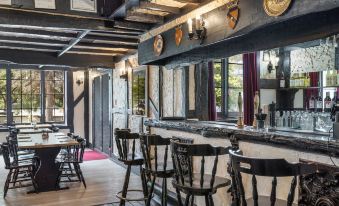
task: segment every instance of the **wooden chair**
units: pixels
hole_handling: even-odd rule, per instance
[[[4,187],[4,193],[3,197],[5,198],[9,189],[13,189],[25,187],[33,186],[36,192],[38,191],[37,185],[33,177],[34,177],[34,173],[33,171],[34,165],[32,160],[25,160],[19,161],[18,158],[11,158],[10,155],[10,151],[9,146],[7,143],[3,143],[2,145],[1,143],[1,151],[2,151],[5,164],[5,169],[9,170]],[[21,184],[28,181],[32,182],[32,184]]]
[[[233,151],[230,151],[231,164],[232,170],[232,191],[236,191],[236,194],[233,194],[233,205],[239,206],[254,205],[286,205],[290,206],[293,205],[295,190],[297,183],[297,176],[304,175],[313,173],[317,172],[316,165],[313,165],[301,163],[290,163],[283,159],[263,159],[247,157],[241,155],[237,152]],[[281,200],[276,198],[277,177],[293,177],[291,182],[290,189],[287,200]],[[257,181],[256,176],[273,177],[270,197],[258,197]],[[243,184],[242,179],[241,173],[248,174],[252,175],[252,198],[248,199],[245,198],[245,192]]]
[[[218,166],[219,156],[226,155],[230,152],[228,147],[214,147],[208,144],[190,144],[180,143],[175,140],[171,140],[171,148],[173,161],[175,172],[175,177],[173,181],[173,185],[177,190],[178,201],[178,205],[182,206],[180,191],[186,194],[185,206],[192,205],[194,204],[194,196],[205,196],[205,202],[207,206],[214,206],[212,195],[216,193],[219,188],[225,187],[231,184],[231,181],[227,178],[216,176]],[[195,173],[193,170],[193,158],[197,158],[201,156],[201,165],[199,173]],[[205,169],[205,157],[214,157],[214,163],[209,174],[206,167]]]
[[[137,142],[135,141],[140,141],[139,134],[135,133],[131,133],[129,129],[120,129],[116,128],[114,134],[115,132],[115,139],[118,150],[119,157],[118,160],[124,163],[127,167],[124,183],[122,191],[118,192],[116,195],[120,200],[120,205],[125,205],[125,201],[145,201],[147,198],[147,192],[146,179],[144,171],[142,167],[144,160],[141,154],[136,153],[136,146]],[[132,166],[139,166],[142,185],[142,190],[133,189],[128,190],[128,187],[130,176]],[[127,191],[143,192],[143,198],[127,198]],[[129,147],[132,142],[132,148]]]
[[[162,191],[161,206],[167,206],[167,178],[171,178],[174,174],[173,165],[168,163],[169,155],[169,149],[171,138],[163,138],[158,135],[148,135],[142,134],[140,136],[142,152],[145,160],[144,164],[145,166],[145,172],[149,178],[153,177],[150,190],[148,194],[148,198],[146,204],[148,206],[150,205],[154,189],[155,182],[158,177],[163,179],[162,184]],[[160,155],[164,157],[160,159]]]
[[[85,188],[87,187],[83,174],[81,169],[80,164],[83,163],[83,158],[86,145],[86,140],[78,136],[77,140],[80,144],[68,147],[67,148],[67,152],[64,154],[58,159],[57,160],[60,164],[59,174],[58,177],[57,186],[59,186],[60,182],[82,182]],[[73,177],[78,177],[75,181]],[[66,180],[62,180],[62,178],[67,178]],[[72,167],[71,165],[73,165],[73,169]]]

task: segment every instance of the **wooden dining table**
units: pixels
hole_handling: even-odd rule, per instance
[[[44,192],[49,191],[56,190],[60,189],[57,184],[58,173],[60,164],[56,162],[56,158],[60,151],[62,147],[73,146],[79,144],[77,141],[67,136],[66,134],[58,132],[59,133],[48,133],[48,138],[43,138],[42,133],[34,133],[18,134],[17,136],[19,149],[29,149],[35,151],[35,155],[39,160],[39,165],[35,174],[34,177],[38,187],[38,192]]]

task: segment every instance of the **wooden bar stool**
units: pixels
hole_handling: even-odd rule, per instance
[[[146,135],[142,134],[140,136],[142,152],[144,157],[145,172],[149,178],[153,177],[151,182],[151,186],[146,204],[148,206],[150,205],[154,189],[156,178],[163,178],[162,187],[162,191],[161,206],[167,206],[167,178],[171,178],[174,174],[173,165],[168,163],[169,156],[168,152],[170,144],[171,138],[163,138],[158,135]]]
[[[171,148],[173,161],[173,165],[175,170],[175,177],[173,180],[173,185],[177,190],[178,201],[178,205],[182,206],[180,191],[186,194],[185,206],[192,205],[194,204],[194,196],[205,196],[205,204],[208,206],[214,206],[212,195],[216,193],[219,188],[226,187],[232,183],[228,178],[216,176],[218,166],[218,162],[219,156],[223,155],[227,155],[229,152],[229,147],[214,147],[208,144],[191,144],[179,143],[178,141],[172,140],[171,143]],[[193,157],[196,158],[201,157],[201,165],[199,174],[193,171]],[[210,172],[205,167],[205,157],[214,157],[213,165]]]
[[[118,150],[119,156],[118,160],[124,163],[127,167],[126,176],[125,174],[125,179],[122,191],[118,192],[116,195],[120,200],[120,206],[125,205],[125,201],[147,201],[147,189],[145,175],[143,168],[142,168],[144,161],[142,154],[138,154],[136,151],[136,140],[140,141],[139,134],[135,133],[131,133],[129,129],[120,129],[116,128],[115,131],[115,137],[116,143]],[[129,180],[132,166],[139,166],[142,185],[142,190],[136,189],[128,189]],[[127,192],[142,192],[144,197],[134,198],[127,198]],[[129,147],[132,142],[132,148]]]
[[[297,177],[301,175],[316,173],[317,170],[316,165],[307,164],[303,163],[290,163],[283,159],[262,159],[247,157],[243,156],[238,153],[234,151],[230,151],[231,164],[232,168],[232,180],[233,182],[232,187],[232,191],[235,191],[234,197],[233,205],[239,206],[252,205],[279,205],[277,206],[284,205],[290,206],[293,205],[295,190],[297,183]],[[287,200],[281,200],[276,198],[277,177],[293,177],[291,182],[290,189]],[[270,197],[258,196],[257,181],[256,176],[273,177]],[[248,199],[245,198],[245,193],[241,173],[248,174],[252,175],[252,198]]]

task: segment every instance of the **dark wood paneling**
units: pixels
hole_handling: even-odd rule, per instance
[[[94,119],[93,124],[93,139],[94,147],[100,151],[103,151],[102,145],[103,147],[102,128],[103,124],[102,123],[102,95],[101,80],[101,76],[94,78],[93,89],[93,93],[92,91],[93,97],[93,115]]]
[[[109,95],[110,90],[109,86],[110,78],[109,74],[106,74],[102,76],[102,102],[102,126],[103,152],[110,155],[111,153],[111,149],[112,145],[111,141],[112,141],[111,137],[111,133],[110,114],[110,106],[109,101],[110,93]]]
[[[73,67],[93,67],[97,66],[108,67],[113,68],[114,66],[113,62],[113,58],[109,56],[101,56],[87,55],[67,54],[61,57],[57,58],[57,55],[53,53],[49,53],[29,51],[12,50],[0,49],[0,54],[1,60],[4,60],[20,64],[33,64],[42,65],[46,64],[55,65],[67,65]]]
[[[288,45],[291,44],[311,40],[335,33],[339,31],[339,2],[330,0],[318,1],[299,0],[294,2],[290,10],[285,14],[279,17],[274,18],[266,15],[262,7],[262,1],[240,1],[241,16],[236,29],[232,30],[228,27],[226,15],[227,10],[225,6],[203,15],[207,22],[207,37],[205,41],[201,46],[199,41],[195,40],[191,41],[185,38],[183,40],[179,48],[177,48],[174,42],[174,28],[167,31],[162,34],[165,42],[165,49],[163,53],[160,57],[156,57],[153,52],[153,38],[139,44],[139,64],[155,64],[159,65],[176,64],[181,64],[189,62],[196,62],[213,58],[220,58],[229,56],[240,53]],[[187,36],[187,25],[184,23],[183,28],[184,37]]]
[[[66,74],[67,80],[67,124],[70,128],[70,132],[74,132],[74,103],[73,86],[73,72],[67,72],[67,76]]]

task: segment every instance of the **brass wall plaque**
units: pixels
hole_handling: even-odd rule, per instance
[[[293,0],[264,0],[263,5],[265,12],[270,16],[279,16],[283,14],[289,7],[292,1]]]
[[[155,38],[153,46],[154,52],[156,56],[160,56],[163,50],[164,45],[164,41],[162,36],[161,35],[157,35]]]
[[[176,46],[178,47],[180,44],[181,43],[183,34],[181,26],[179,26],[175,28],[176,32],[175,30],[175,38]]]

